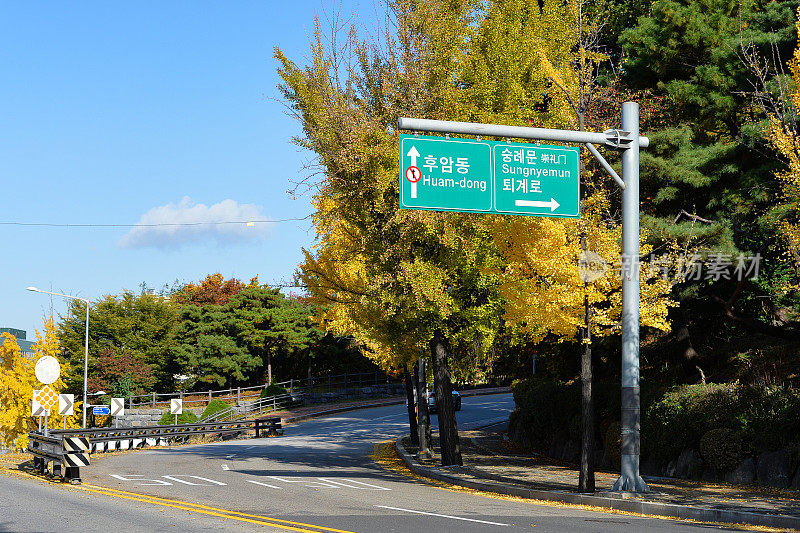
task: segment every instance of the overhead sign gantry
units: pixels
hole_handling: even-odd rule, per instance
[[[639,343],[639,149],[649,147],[649,138],[639,136],[639,108],[636,102],[625,102],[621,111],[621,129],[612,129],[601,133],[407,118],[398,118],[399,130],[477,136],[478,140],[440,138],[412,135],[400,135],[400,204],[401,208],[545,216],[579,217],[579,172],[574,166],[578,159],[577,149],[493,141],[480,141],[480,136],[584,144],[614,179],[622,190],[622,320],[621,475],[611,490],[648,493],[649,489],[639,473],[640,432]],[[618,175],[597,150],[595,143],[622,151],[622,178]],[[502,149],[520,150],[510,161],[504,161]],[[531,181],[537,181],[536,189],[531,193]],[[542,158],[547,153],[547,167]],[[561,155],[568,156],[562,165]],[[555,152],[556,164],[550,159]],[[528,149],[533,155],[528,160]]]

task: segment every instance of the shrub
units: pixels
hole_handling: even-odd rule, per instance
[[[800,394],[790,389],[778,387],[767,388],[730,384],[685,385],[674,388],[663,394],[654,389],[642,395],[641,443],[643,456],[664,464],[678,457],[685,448],[700,450],[701,440],[710,430],[727,429],[740,440],[742,453],[759,452],[800,445]],[[580,417],[580,382],[562,383],[535,379],[515,381],[511,386],[518,409],[515,418],[518,439],[546,454],[552,443],[579,439]],[[612,382],[600,382],[594,384],[596,434],[608,448],[608,456],[615,462],[613,443],[609,442],[609,434],[619,435],[618,422],[611,428],[613,422],[619,416],[620,384]],[[728,465],[740,454],[733,448],[720,449],[723,444],[715,445],[712,437],[708,437],[707,450],[709,464]],[[721,472],[726,470],[720,466],[714,466]]]
[[[661,399],[646,407],[642,421],[642,439],[643,452],[647,455],[665,462],[676,457],[686,448],[698,449],[701,438],[710,430],[724,428],[737,433],[745,444],[756,451],[772,450],[800,442],[800,395],[788,389],[753,387],[732,383],[727,384],[689,385],[676,388],[666,393]]]
[[[260,394],[260,398],[270,397],[288,394],[288,391],[282,386],[273,383],[264,388]]]
[[[571,440],[579,442],[581,433],[580,382],[565,383],[534,378],[526,380],[517,380],[512,383],[512,390],[518,409],[518,424],[520,440],[527,442],[535,449],[547,453],[552,443]],[[620,397],[619,383],[607,382],[597,382],[593,387],[595,405],[601,416],[595,416],[595,435],[602,435],[599,427],[601,419],[611,413],[618,417]]]
[[[716,472],[721,473],[730,471],[737,467],[745,457],[746,453],[741,434],[727,428],[717,428],[709,431],[704,434],[700,441],[700,451],[703,459],[709,463]]]
[[[210,416],[218,412],[226,410],[230,408],[230,405],[222,400],[218,399],[213,399],[207,406],[199,417],[202,421],[206,419]]]
[[[519,416],[520,432],[525,435],[535,449],[545,451],[554,439],[566,440],[568,432],[568,423],[574,414],[579,412],[580,401],[576,387],[557,382],[533,380],[519,380],[512,383],[512,391],[519,410]]]
[[[199,421],[196,415],[190,411],[185,411],[178,416],[177,421],[178,424],[190,424]],[[169,413],[169,411],[166,411],[159,421],[159,425],[171,425],[175,423],[175,415]]]

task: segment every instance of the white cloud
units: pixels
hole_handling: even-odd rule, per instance
[[[194,204],[190,197],[184,197],[178,204],[170,203],[152,209],[143,215],[134,227],[117,242],[121,248],[141,248],[145,247],[174,248],[193,243],[206,243],[210,241],[220,245],[227,245],[262,239],[266,236],[273,224],[264,222],[267,218],[261,211],[260,207],[253,204],[238,204],[235,200],[227,199],[210,206],[203,204]],[[257,223],[248,225],[251,220]]]

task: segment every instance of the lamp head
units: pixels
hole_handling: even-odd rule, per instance
[[[31,286],[30,286],[25,290],[38,292],[39,290],[38,288]]]

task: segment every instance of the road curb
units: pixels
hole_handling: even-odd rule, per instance
[[[496,394],[511,393],[511,387],[505,386],[507,387],[499,387],[483,389],[470,389],[457,392],[463,397],[477,396]]]
[[[350,411],[401,404],[405,403],[405,398],[399,400],[395,399],[365,404],[349,406],[310,413],[287,418],[282,418],[282,423],[286,423],[291,424],[311,419],[318,418]]]
[[[419,464],[404,448],[401,443],[403,437],[399,437],[395,443],[396,450],[409,469],[417,475],[467,488],[523,498],[599,507],[619,511],[672,518],[734,524],[742,524],[791,529],[800,529],[800,517],[689,506],[594,495],[535,489],[499,482],[479,481],[465,478],[456,472],[448,472],[442,467],[431,467]]]
[[[355,410],[401,404],[405,404],[405,398],[399,399],[384,400],[367,404],[349,406],[325,410],[306,414],[288,418],[282,418],[282,423],[291,424],[311,419],[318,418]],[[497,387],[489,389],[473,389],[465,391],[460,391],[461,395],[466,397],[505,393],[510,392],[510,387]]]

